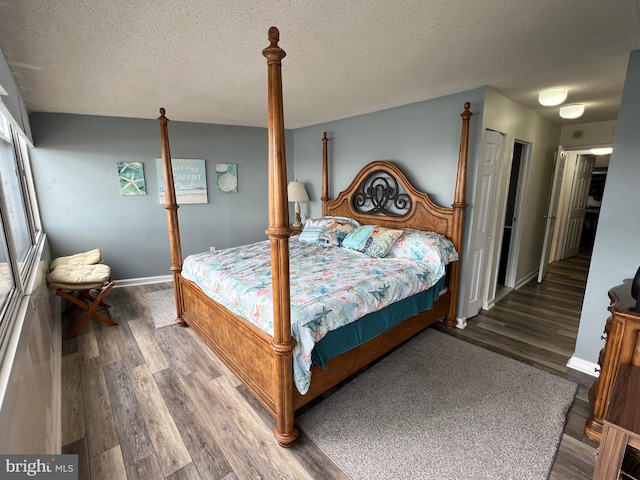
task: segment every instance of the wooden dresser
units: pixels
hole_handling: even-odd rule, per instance
[[[619,475],[628,445],[636,450],[640,448],[640,414],[638,402],[640,395],[640,368],[629,364],[620,364],[612,392],[611,400],[605,415],[602,438],[598,453],[593,480],[616,480],[620,478],[637,478],[634,470],[633,474]]]
[[[640,367],[640,314],[629,310],[636,303],[631,294],[631,279],[608,291],[611,302],[608,310],[612,313],[606,323],[603,337],[605,344],[599,355],[598,363],[600,368],[600,376],[595,381],[589,392],[589,400],[591,408],[591,414],[587,420],[585,427],[585,433],[588,437],[597,442],[601,442],[604,415],[610,401],[615,377],[620,364],[630,364]]]

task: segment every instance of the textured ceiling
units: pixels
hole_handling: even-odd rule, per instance
[[[323,1],[247,0],[0,0],[0,45],[30,111],[155,118],[162,105],[172,120],[252,126],[266,126],[266,62],[260,51],[268,45],[267,30],[272,24],[281,30],[281,46],[287,52],[283,67],[286,127],[295,128],[366,113],[480,87],[485,85],[560,124],[616,119],[630,50],[640,49],[640,0],[488,0],[471,2],[463,0],[329,0]],[[580,120],[568,121],[558,118],[558,107],[542,107],[536,102],[539,89],[563,85],[571,89],[567,103],[584,102],[587,111]]]

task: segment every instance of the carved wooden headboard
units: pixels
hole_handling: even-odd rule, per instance
[[[431,200],[428,194],[420,191],[414,187],[402,171],[392,163],[385,161],[375,161],[366,165],[355,177],[347,189],[341,192],[334,201],[323,201],[323,215],[342,216],[353,218],[364,224],[374,224],[391,228],[410,228],[441,233],[451,238],[453,233],[453,209],[440,207]]]

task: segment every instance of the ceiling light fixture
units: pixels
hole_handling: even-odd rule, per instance
[[[596,155],[606,155],[611,154],[613,150],[612,147],[606,147],[604,148],[594,148],[590,149],[590,153]]]
[[[564,106],[560,108],[559,113],[560,116],[565,119],[574,119],[578,118],[582,116],[584,112],[584,104],[570,104]]]
[[[556,106],[562,104],[566,100],[568,93],[568,89],[564,87],[553,88],[544,90],[539,93],[539,103],[544,106]]]

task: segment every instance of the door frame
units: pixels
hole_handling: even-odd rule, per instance
[[[496,239],[491,255],[487,262],[490,267],[487,274],[483,300],[483,309],[489,310],[495,305],[496,301],[514,288],[516,279],[518,258],[522,237],[522,223],[517,220],[525,217],[526,207],[524,200],[527,188],[533,149],[533,143],[528,141],[512,137],[509,143],[507,160],[501,164],[497,188],[495,216],[492,235]],[[497,282],[499,265],[503,242],[503,230],[506,219],[506,214],[514,151],[516,142],[523,145],[520,159],[521,163],[517,181],[517,186],[514,213],[516,221],[512,231],[509,248],[505,284],[501,292],[497,295]]]
[[[563,248],[562,244],[566,228],[568,228],[565,216],[565,211],[567,208],[566,200],[570,194],[571,182],[563,181],[560,186],[561,190],[559,200],[556,211],[557,220],[554,235],[550,249],[548,262],[549,264],[560,259],[558,257]],[[609,143],[607,144],[598,144],[570,147],[559,146],[558,152],[562,149],[566,155],[572,154],[579,155],[593,155],[590,149],[601,148],[610,148],[614,145]],[[575,168],[575,165],[568,166],[565,162],[565,169],[564,176],[567,177],[569,173],[573,176],[573,172],[568,172],[566,168]]]
[[[513,144],[518,143],[523,144],[523,150],[521,154],[521,163],[517,183],[515,206],[514,211],[516,215],[515,227],[512,231],[512,235],[509,250],[505,283],[505,287],[514,288],[516,283],[518,258],[522,241],[522,228],[523,222],[519,220],[526,218],[526,202],[524,201],[528,183],[533,147],[532,143],[516,139]],[[504,202],[505,215],[507,198],[505,195]]]
[[[554,164],[554,173],[552,179],[552,184],[547,211],[545,218],[545,230],[543,242],[543,246],[538,273],[537,282],[542,283],[552,256],[552,249],[554,241],[555,231],[558,227],[558,213],[560,202],[560,198],[566,165],[566,159],[567,155],[562,145],[560,145],[556,153]],[[562,170],[562,175],[559,174]]]

